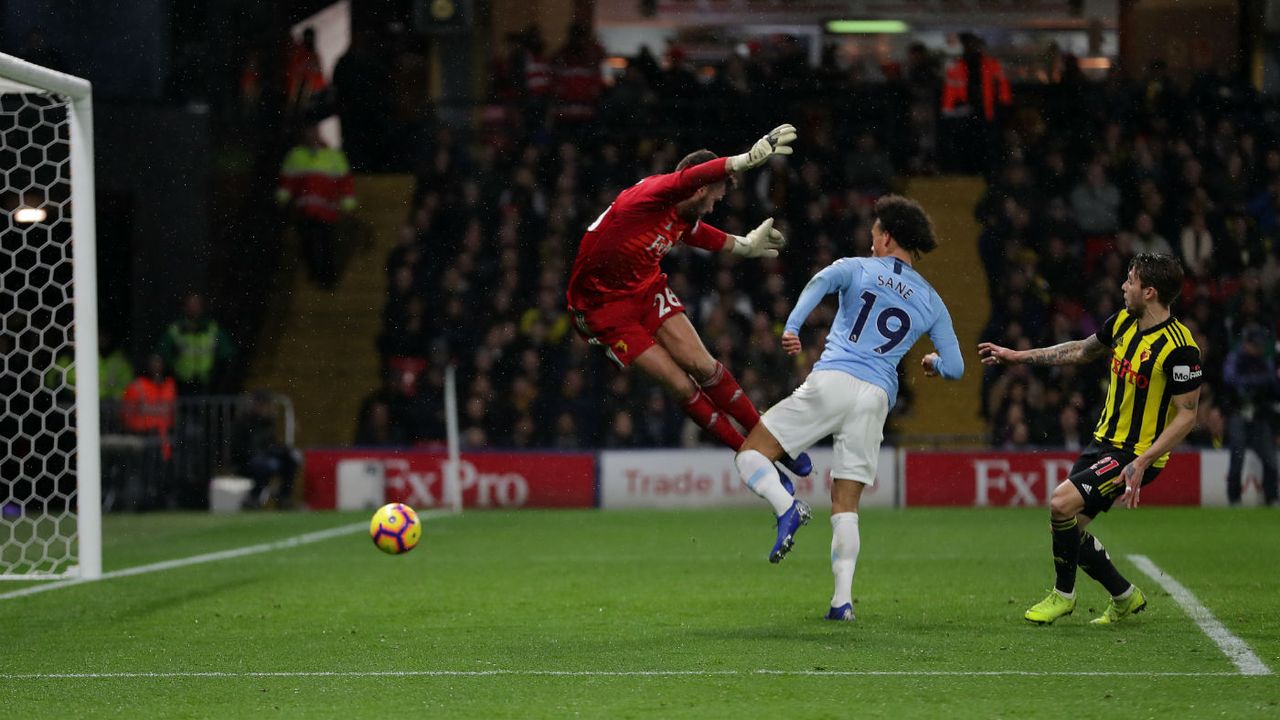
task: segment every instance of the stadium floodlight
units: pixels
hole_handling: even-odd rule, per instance
[[[18,223],[27,224],[44,222],[47,218],[47,212],[42,208],[24,207],[17,208],[14,214],[14,221]]]
[[[0,579],[93,578],[101,576],[102,566],[94,193],[91,85],[86,81],[0,53],[0,448]]]
[[[900,34],[908,32],[910,28],[905,22],[898,20],[832,20],[825,23],[826,32],[834,34]]]

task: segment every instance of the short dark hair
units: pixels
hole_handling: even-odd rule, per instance
[[[890,235],[897,244],[917,256],[935,250],[938,244],[932,222],[920,205],[915,201],[902,196],[892,194],[881,197],[876,203],[874,209],[875,218],[880,222],[882,231]]]
[[[690,153],[680,160],[676,167],[677,172],[685,169],[717,158],[718,156],[712,151],[705,149],[700,149]]]
[[[1134,271],[1144,287],[1152,287],[1156,290],[1158,301],[1170,308],[1181,292],[1184,274],[1180,261],[1170,255],[1157,253],[1140,253],[1131,260],[1128,268]]]

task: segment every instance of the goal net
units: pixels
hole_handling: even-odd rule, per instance
[[[0,579],[91,578],[101,575],[101,541],[94,198],[90,83],[0,53],[0,449]]]

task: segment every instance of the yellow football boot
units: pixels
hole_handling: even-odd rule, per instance
[[[1045,599],[1028,609],[1024,615],[1025,620],[1038,624],[1050,624],[1061,617],[1072,614],[1076,605],[1076,599],[1062,596],[1056,589],[1051,591]]]

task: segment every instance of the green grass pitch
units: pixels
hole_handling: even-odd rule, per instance
[[[866,511],[861,517],[862,547],[855,587],[857,623],[822,622],[830,592],[829,527],[824,512],[798,534],[796,551],[777,567],[765,561],[773,530],[764,505],[758,510],[667,512],[519,511],[428,518],[422,544],[404,557],[383,556],[361,532],[285,549],[0,600],[0,718],[579,717],[795,718],[1280,717],[1280,675],[1244,676],[1161,587],[1138,572],[1126,555],[1144,554],[1190,590],[1275,673],[1280,665],[1280,513],[1264,510],[1118,508],[1093,526],[1127,575],[1149,593],[1149,610],[1117,628],[1094,628],[1086,622],[1105,606],[1105,593],[1082,574],[1077,612],[1052,627],[1031,627],[1020,616],[1052,584],[1046,509]],[[365,513],[108,516],[105,525],[107,571],[283,539],[366,519]],[[0,595],[25,586],[3,582]]]

